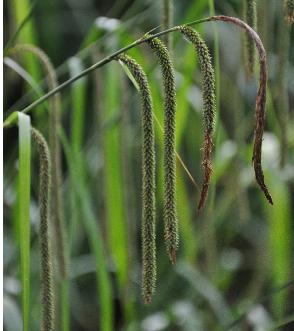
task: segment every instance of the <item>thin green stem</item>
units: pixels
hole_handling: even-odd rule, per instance
[[[60,292],[61,310],[61,323],[62,323],[61,327],[62,331],[70,331],[70,311],[69,292],[69,284],[70,286],[68,279],[62,279],[59,284],[60,288]]]
[[[210,204],[207,213],[208,220],[205,224],[205,232],[207,236],[206,247],[208,273],[212,278],[215,274],[216,266],[217,266],[215,262],[217,258],[217,241],[215,232],[215,228],[213,222],[214,219],[213,214],[215,202],[216,190],[216,185],[213,180],[211,187],[211,195]],[[215,143],[215,151],[219,150],[220,140],[220,75],[219,47],[218,37],[218,33],[215,26],[214,29],[214,57],[215,79],[215,92],[216,96],[215,103]],[[214,16],[215,14],[214,0],[209,0],[209,8],[211,16]],[[216,164],[217,161],[214,159],[213,163]]]
[[[117,56],[137,46],[147,41],[178,30],[178,26],[176,26],[171,28],[157,33],[152,35],[144,36],[130,44],[120,49],[91,66],[83,71],[79,74],[67,80],[58,86],[47,93],[43,96],[32,103],[28,106],[21,110],[21,112],[26,113],[30,112],[31,110],[39,105],[52,96],[61,91],[76,81],[108,63],[115,59]],[[212,18],[208,17],[203,19],[198,20],[185,24],[190,26],[198,24],[209,21]],[[4,121],[4,128],[10,127],[15,124],[15,120]]]

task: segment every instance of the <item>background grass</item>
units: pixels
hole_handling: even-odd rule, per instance
[[[140,296],[141,268],[141,107],[137,91],[118,63],[111,63],[72,85],[62,92],[62,128],[60,132],[63,149],[63,185],[64,211],[70,251],[70,279],[68,288],[63,288],[70,298],[58,304],[57,321],[62,316],[63,323],[57,326],[57,330],[141,330],[145,331],[168,330],[228,330],[232,322],[237,321],[231,330],[293,330],[293,320],[293,281],[294,157],[294,84],[294,60],[293,32],[284,25],[286,37],[289,41],[288,51],[284,55],[276,41],[284,18],[280,1],[258,1],[258,30],[267,50],[269,78],[266,129],[263,146],[263,162],[266,180],[273,196],[274,206],[269,206],[255,183],[251,162],[254,125],[254,106],[257,87],[258,69],[254,78],[246,80],[243,52],[243,36],[237,28],[220,23],[206,23],[196,27],[207,42],[213,56],[218,84],[217,130],[215,134],[213,183],[206,208],[200,213],[196,212],[199,191],[178,161],[177,166],[177,196],[180,236],[180,246],[177,267],[172,267],[168,261],[163,240],[162,196],[163,192],[162,140],[163,106],[160,70],[156,59],[147,46],[142,45],[127,52],[142,65],[148,76],[153,98],[154,112],[160,125],[156,123],[157,187],[157,245],[158,278],[156,294],[151,305],[144,305]],[[160,6],[158,2],[130,1],[83,1],[36,1],[28,21],[17,37],[16,42],[30,42],[42,48],[53,61],[60,82],[78,73],[88,66],[160,25]],[[18,155],[18,128],[4,130],[4,326],[7,331],[22,330],[22,315],[28,330],[38,330],[40,321],[40,298],[37,191],[38,185],[36,162],[32,162],[30,178],[23,162],[22,146],[29,146],[20,129]],[[203,135],[200,74],[194,48],[177,34],[173,34],[173,60],[176,72],[177,94],[177,151],[198,185],[202,182],[201,160]],[[47,90],[46,79],[42,75],[36,59],[6,54],[10,66],[5,64],[4,116],[21,109]],[[242,1],[215,1],[200,0],[174,2],[174,23],[179,24],[207,16],[213,13],[242,17]],[[4,1],[5,19],[5,43],[10,39],[30,10],[31,2],[15,0],[11,2]],[[32,112],[31,121],[48,139],[48,114],[45,104]],[[285,139],[283,125],[286,125],[287,150],[285,165],[280,167],[281,142]],[[28,276],[31,287],[29,320],[27,303],[23,312],[21,296],[28,292]],[[29,210],[31,236],[24,235],[18,224],[25,226]],[[26,194],[17,185],[17,173],[24,182]],[[31,263],[22,263],[30,247]],[[22,78],[15,72],[16,68],[22,68]],[[277,70],[281,60],[285,70]],[[31,191],[30,204],[27,197],[29,187]],[[25,212],[18,214],[19,208],[25,208]]]

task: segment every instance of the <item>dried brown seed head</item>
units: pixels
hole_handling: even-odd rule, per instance
[[[267,73],[267,67],[266,52],[262,43],[257,33],[247,24],[238,18],[226,16],[213,16],[209,18],[209,21],[221,21],[230,23],[238,26],[245,30],[246,32],[255,43],[259,56],[260,72],[259,87],[256,99],[256,112],[255,133],[253,153],[252,159],[255,171],[256,180],[263,192],[269,203],[273,204],[272,198],[264,181],[264,177],[261,162],[261,156],[263,135],[265,123],[265,115],[266,95]]]

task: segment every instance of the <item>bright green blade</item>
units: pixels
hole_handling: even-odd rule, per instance
[[[103,107],[101,114],[102,122],[109,124],[105,131],[103,140],[104,160],[105,168],[104,166],[105,202],[108,231],[108,240],[112,257],[117,269],[118,278],[121,289],[126,285],[128,272],[128,262],[127,223],[124,204],[123,177],[122,175],[121,146],[120,127],[117,122],[110,124],[110,121],[117,117],[120,113],[121,98],[120,85],[121,80],[118,74],[118,68],[116,62],[105,68]]]
[[[126,74],[133,84],[137,91],[141,90],[140,89],[138,84],[134,77],[128,68],[123,62],[119,60],[119,62],[124,70]]]
[[[7,128],[13,125],[17,120],[18,116],[18,112],[15,111],[11,113],[5,120],[2,127]]]
[[[85,230],[89,241],[91,252],[95,256],[96,270],[96,278],[98,294],[98,300],[100,312],[100,321],[99,330],[104,331],[109,331],[113,330],[113,319],[112,296],[112,292],[111,283],[107,272],[106,261],[104,254],[104,249],[100,227],[90,202],[91,201],[91,197],[86,185],[83,167],[83,162],[81,157],[75,157],[77,154],[72,150],[66,137],[63,131],[61,131],[61,139],[69,168],[70,178],[76,196],[76,200],[82,211]]]
[[[44,93],[42,89],[31,74],[15,61],[9,57],[5,57],[3,61],[6,66],[7,66],[14,71],[23,79],[28,83],[38,98],[42,97]],[[9,121],[8,119],[9,124],[7,124],[5,119],[4,126],[7,127],[9,126],[16,120],[17,112],[15,111],[9,115],[8,114]],[[43,104],[45,105],[40,105],[38,108],[39,111],[43,111],[44,113],[44,110],[48,109],[48,103],[47,101]]]
[[[21,274],[22,294],[23,328],[24,331],[29,331],[30,294],[30,169],[31,147],[31,133],[30,116],[18,112],[19,138],[19,173],[18,196],[18,200],[19,204],[18,209],[19,214],[18,217],[18,223],[20,238],[20,264]]]
[[[18,37],[18,36],[22,30],[29,21],[31,17],[36,6],[36,0],[34,0],[31,4],[29,10],[22,20],[14,33],[8,41],[5,46],[4,50],[4,54],[5,56],[10,47],[14,44]]]
[[[269,237],[268,242],[270,254],[270,268],[273,281],[276,287],[286,282],[293,277],[292,258],[293,260],[293,249],[291,229],[290,191],[289,193],[287,186],[283,183],[279,177],[274,177],[274,173],[270,176],[266,176],[271,179],[270,184],[269,186],[273,195],[275,205],[272,207],[267,205],[267,201],[264,202],[269,221]],[[281,318],[286,313],[287,299],[287,290],[275,296],[273,303],[275,315],[277,318]]]
[[[29,14],[31,10],[31,4],[29,0],[11,0],[11,9],[14,21],[15,27],[21,26],[23,22]],[[17,37],[18,41],[25,43],[29,43],[34,44],[36,39],[33,21],[29,19],[19,32]],[[37,79],[41,77],[40,69],[37,63],[32,54],[25,54],[25,66],[28,72],[30,72],[33,77]],[[17,27],[15,30],[17,31]]]
[[[61,304],[60,302],[61,310],[61,330],[64,331],[70,331],[70,311],[69,294],[69,290],[70,290],[69,286],[69,282],[66,278],[66,280],[62,280],[60,286],[61,296],[60,294]]]
[[[6,65],[13,70],[29,84],[32,88],[36,94],[37,97],[41,97],[44,94],[42,90],[38,84],[35,80],[29,73],[28,71],[27,71],[20,65],[15,61],[12,59],[8,57],[5,57],[3,61],[5,65]]]

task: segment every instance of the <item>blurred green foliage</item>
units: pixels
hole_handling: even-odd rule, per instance
[[[292,330],[294,298],[293,274],[294,164],[294,32],[284,22],[282,1],[260,0],[258,4],[258,31],[267,50],[269,77],[266,128],[263,144],[263,162],[266,180],[274,200],[274,206],[268,205],[254,180],[254,174],[251,164],[255,101],[258,73],[251,80],[246,78],[243,47],[244,37],[237,28],[220,23],[206,23],[196,28],[210,46],[218,77],[218,123],[215,138],[213,183],[206,208],[198,214],[199,185],[203,179],[201,169],[203,130],[202,120],[201,77],[193,47],[180,37],[179,33],[174,34],[172,56],[176,72],[177,96],[177,151],[198,185],[194,185],[178,161],[177,166],[177,198],[179,218],[180,242],[178,262],[175,267],[171,266],[166,255],[163,239],[162,199],[163,191],[163,171],[162,166],[163,134],[156,122],[157,186],[157,242],[158,282],[153,302],[147,306],[142,303],[141,295],[141,111],[138,93],[120,66],[113,62],[80,80],[62,92],[62,128],[60,132],[63,149],[63,186],[64,210],[70,250],[70,278],[68,291],[70,315],[66,318],[66,302],[58,303],[57,322],[63,315],[63,325],[57,325],[58,330],[144,331],[177,330]],[[37,1],[29,20],[17,36],[17,42],[30,42],[42,48],[53,61],[60,83],[88,66],[138,38],[151,29],[160,25],[160,3],[153,1],[55,1]],[[7,331],[22,330],[21,295],[21,277],[25,271],[20,267],[17,202],[22,191],[17,187],[17,175],[22,173],[21,153],[18,158],[18,129],[12,128],[4,131],[4,326]],[[13,57],[8,53],[4,69],[4,119],[13,111],[20,110],[36,98],[35,86],[40,94],[47,90],[46,79],[42,75],[37,60],[32,57]],[[30,214],[31,229],[30,244],[31,255],[30,274],[31,288],[29,330],[40,330],[40,297],[37,193],[38,185],[36,157],[32,157]],[[146,71],[152,92],[155,114],[161,126],[163,122],[163,104],[160,70],[156,59],[147,46],[143,45],[128,51]],[[206,0],[174,2],[174,24],[180,24],[211,15],[213,2]],[[4,24],[6,44],[30,10],[30,0],[4,1],[5,17]],[[242,0],[218,1],[214,2],[216,14],[243,17]],[[45,106],[31,112],[31,122],[48,137],[48,115]],[[26,82],[16,72],[12,59],[31,78]],[[281,151],[286,149],[285,160],[281,169]],[[285,38],[283,46],[279,46],[280,35]]]

